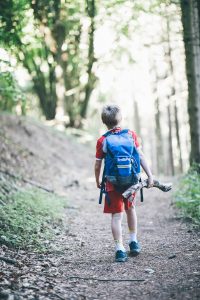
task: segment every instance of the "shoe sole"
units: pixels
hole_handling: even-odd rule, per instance
[[[126,262],[128,259],[128,257],[124,258],[115,259],[115,262]]]
[[[140,254],[140,250],[139,252],[137,251],[130,251],[129,254],[131,256],[138,256]]]
[[[115,260],[115,262],[126,262],[128,260],[126,259],[122,259],[118,260]]]

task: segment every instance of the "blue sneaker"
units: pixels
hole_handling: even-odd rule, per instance
[[[130,255],[132,256],[136,256],[141,252],[141,248],[138,242],[134,241],[133,241],[129,244],[130,250]]]
[[[115,261],[118,262],[126,262],[128,257],[127,258],[127,253],[121,250],[117,250],[119,251],[116,251],[115,257]]]

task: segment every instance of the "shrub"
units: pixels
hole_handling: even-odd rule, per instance
[[[200,226],[200,181],[199,166],[195,164],[181,180],[175,195],[175,199],[177,207],[181,208],[184,217],[190,218],[194,223],[195,225]]]
[[[0,110],[2,111],[6,111],[16,113],[17,111],[17,106],[19,111],[20,109],[21,114],[24,115],[26,111],[26,102],[25,97],[21,90],[20,89],[16,80],[12,74],[11,72],[7,71],[5,72],[1,72],[0,75]]]

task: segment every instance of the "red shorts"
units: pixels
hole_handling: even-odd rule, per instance
[[[134,205],[134,203],[129,201],[122,196],[123,195],[116,191],[112,191],[108,192],[109,201],[108,202],[105,198],[104,209],[104,213],[119,213],[124,211],[124,207],[126,211],[127,210]],[[133,197],[135,196],[134,194]]]

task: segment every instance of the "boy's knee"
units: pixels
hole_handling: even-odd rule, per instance
[[[123,213],[116,213],[112,214],[112,219],[117,220],[119,220],[119,222],[122,218]]]
[[[127,209],[126,212],[127,214],[135,210],[135,205],[133,205]]]

